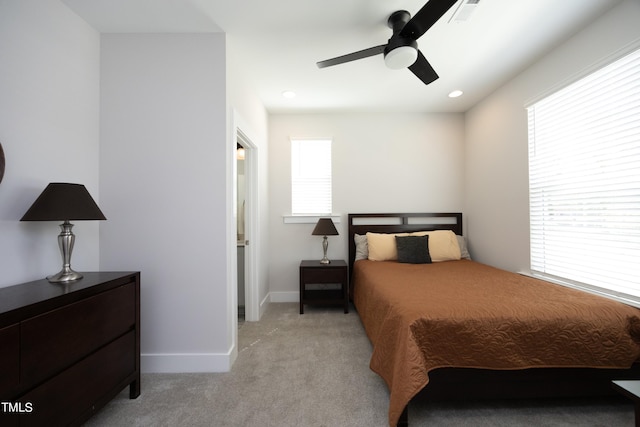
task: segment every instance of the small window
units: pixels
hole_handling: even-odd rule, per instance
[[[292,215],[326,215],[332,213],[332,190],[331,167],[331,139],[291,139],[292,211]]]

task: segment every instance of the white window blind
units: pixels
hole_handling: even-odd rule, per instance
[[[332,190],[331,167],[331,140],[325,139],[291,139],[292,190],[292,215],[325,215],[332,213]]]
[[[531,269],[534,274],[550,275],[598,291],[606,287],[605,293],[623,298],[640,297],[640,50],[631,54],[540,101],[528,108],[529,128],[530,225],[531,231]]]

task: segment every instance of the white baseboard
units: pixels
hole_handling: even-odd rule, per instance
[[[292,291],[294,292],[288,291],[290,292],[270,292],[270,302],[274,303],[300,302],[300,296],[298,291]]]
[[[183,373],[206,372],[229,372],[233,363],[233,351],[228,353],[186,354],[141,354],[141,373]]]

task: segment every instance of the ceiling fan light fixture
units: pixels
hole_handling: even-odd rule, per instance
[[[387,24],[392,30],[392,34],[387,43],[315,63],[319,69],[370,57],[383,53],[386,66],[391,69],[407,69],[426,85],[430,84],[439,78],[438,74],[425,57],[418,49],[417,39],[424,35],[431,27],[445,15],[450,8],[461,0],[428,0],[413,17],[407,10],[399,10],[392,13],[387,20]],[[477,3],[481,0],[462,0],[468,3]]]
[[[388,68],[393,69],[403,69],[408,67],[412,65],[417,60],[418,56],[418,50],[411,46],[399,46],[392,50],[387,53],[384,57],[385,64]]]

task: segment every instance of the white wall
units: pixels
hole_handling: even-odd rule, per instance
[[[150,371],[227,370],[232,362],[237,330],[232,323],[236,312],[228,305],[230,281],[234,278],[227,266],[226,221],[233,210],[224,202],[230,185],[227,174],[230,111],[239,111],[260,149],[260,209],[264,217],[261,238],[263,246],[267,241],[267,113],[236,72],[229,80],[230,96],[226,94],[225,35],[104,35],[101,59],[101,35],[58,1],[0,1],[0,137],[7,159],[6,175],[0,186],[0,286],[8,286],[57,272],[62,264],[56,240],[59,229],[56,223],[19,223],[19,219],[49,181],[67,181],[85,184],[108,218],[106,222],[75,222],[77,239],[72,261],[76,270],[142,270],[142,332],[143,370]],[[268,292],[267,259],[263,257],[258,268],[258,281],[263,300]]]
[[[466,139],[465,148],[466,190],[465,207],[467,231],[471,253],[476,260],[514,271],[529,270],[528,176],[526,103],[571,80],[604,59],[635,42],[640,42],[640,2],[636,0],[626,0],[569,40],[557,48],[476,106],[466,114]]]
[[[40,279],[61,269],[62,261],[57,244],[57,236],[60,230],[56,222],[18,222],[22,216],[49,182],[70,182],[84,184],[101,207],[98,183],[99,123],[99,34],[58,1],[24,0],[16,1],[0,0],[0,140],[5,151],[6,169],[0,188],[0,288],[31,280]],[[98,221],[76,221],[74,229],[76,239],[71,266],[78,271],[99,270]],[[103,209],[107,218],[112,217],[109,209]]]
[[[266,309],[265,300],[269,290],[268,273],[268,204],[268,118],[266,110],[251,88],[251,79],[247,74],[247,68],[237,61],[233,54],[234,46],[231,39],[227,37],[227,80],[229,131],[228,180],[232,183],[236,175],[235,168],[236,164],[235,151],[238,129],[251,140],[252,148],[247,150],[245,165],[245,189],[248,190],[246,208],[245,240],[249,240],[249,245],[243,248],[245,264],[245,282],[250,289],[243,295],[245,303],[245,319],[249,321],[258,321]],[[229,217],[228,234],[228,255],[231,286],[237,290],[237,260],[235,226],[238,212],[234,211]],[[228,301],[228,314],[231,326],[229,333],[232,343],[232,357],[237,356],[237,293],[230,293]],[[233,185],[228,185],[227,192],[229,203],[235,203],[237,198],[233,191]],[[251,221],[251,210],[255,215],[255,221]]]
[[[329,238],[329,258],[347,260],[347,214],[365,212],[462,212],[464,165],[463,149],[464,131],[462,114],[320,114],[315,115],[271,115],[269,125],[270,144],[269,157],[270,216],[269,277],[272,301],[297,301],[299,296],[298,267],[301,259],[318,259],[322,257],[321,238],[310,235],[315,224],[283,224],[283,215],[291,214],[290,153],[290,137],[329,137],[333,139],[332,147],[333,211],[341,216],[341,223],[335,225],[341,235]]]
[[[141,270],[142,371],[227,371],[232,361],[228,302],[227,219],[232,207],[227,205],[228,174],[227,169],[228,148],[225,76],[225,38],[223,34],[106,34],[102,36],[101,79],[101,127],[100,174],[101,204],[110,217],[100,231],[101,269]]]

